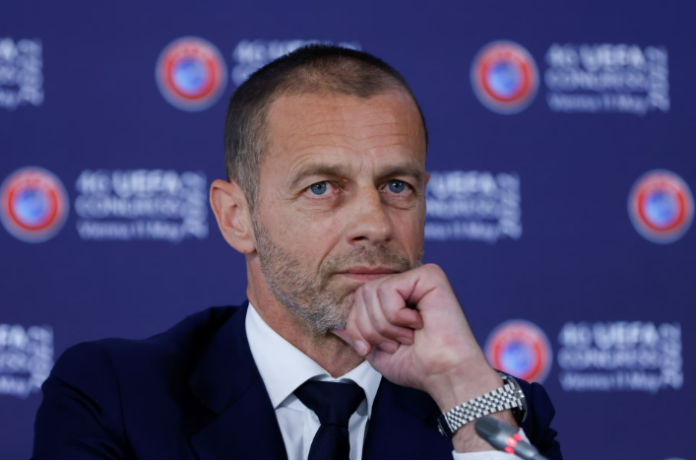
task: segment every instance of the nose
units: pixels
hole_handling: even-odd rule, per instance
[[[393,229],[392,224],[387,214],[379,192],[374,186],[363,186],[354,198],[346,218],[348,222],[347,235],[350,244],[355,245],[375,245],[387,243],[393,238]]]

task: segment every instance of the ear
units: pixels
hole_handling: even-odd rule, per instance
[[[220,180],[216,180],[211,184],[210,195],[210,202],[222,234],[228,244],[241,253],[248,254],[256,251],[250,212],[248,206],[245,195],[237,183]]]

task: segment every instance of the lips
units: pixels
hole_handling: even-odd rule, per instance
[[[341,272],[341,273],[346,274],[381,274],[385,275],[397,273],[397,271],[393,269],[384,267],[373,267],[362,266],[350,268]]]
[[[398,273],[396,270],[385,267],[375,267],[362,266],[358,267],[353,267],[340,272],[339,275],[347,276],[354,279],[366,281],[383,277]]]

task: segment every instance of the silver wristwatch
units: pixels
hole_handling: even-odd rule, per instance
[[[448,439],[459,429],[465,425],[485,415],[507,410],[511,410],[518,424],[521,424],[526,416],[527,410],[526,400],[522,390],[514,377],[499,372],[504,382],[503,386],[460,405],[441,415],[437,420],[439,432]]]

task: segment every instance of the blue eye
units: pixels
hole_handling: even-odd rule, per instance
[[[394,193],[399,194],[403,192],[406,186],[406,184],[402,181],[395,180],[390,182],[389,183],[389,188],[390,192]]]
[[[327,183],[325,182],[320,182],[310,186],[310,190],[316,195],[323,195],[327,190]]]

